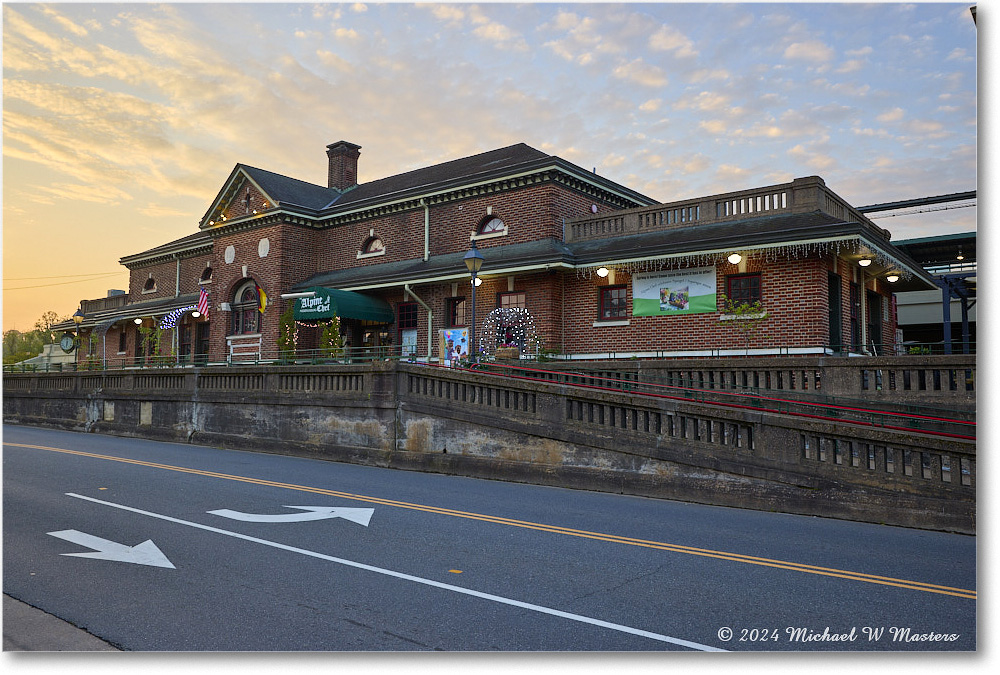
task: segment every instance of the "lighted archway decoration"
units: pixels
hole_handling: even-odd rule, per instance
[[[497,308],[489,313],[483,322],[482,335],[478,341],[481,356],[494,357],[497,347],[516,347],[524,354],[538,355],[539,341],[533,316],[526,308]]]

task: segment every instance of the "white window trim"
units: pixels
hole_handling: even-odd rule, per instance
[[[727,321],[745,319],[760,319],[767,318],[769,315],[765,312],[763,313],[748,314],[742,316],[731,314],[721,314],[718,321]]]
[[[360,259],[371,258],[385,255],[387,249],[383,248],[382,250],[374,252],[366,253],[362,251],[358,251],[357,254],[356,259]]]
[[[593,322],[593,327],[615,327],[630,326],[630,320],[622,320],[598,320]]]
[[[500,237],[507,236],[509,231],[509,227],[505,225],[504,229],[499,232],[495,232],[487,234],[479,234],[472,232],[470,237],[470,241],[477,241],[495,238]]]
[[[157,289],[155,283],[153,287],[154,288],[148,289],[143,288],[141,292],[141,294],[152,294],[157,292]]]

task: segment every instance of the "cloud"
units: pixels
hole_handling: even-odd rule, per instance
[[[731,78],[730,72],[722,68],[704,68],[693,71],[687,79],[693,84],[698,84],[710,80],[727,80]]]
[[[348,73],[353,71],[354,67],[349,61],[332,52],[325,50],[317,50],[316,54],[322,64],[333,68],[343,73]]]
[[[791,60],[805,61],[817,63],[824,63],[830,61],[834,56],[834,50],[823,42],[819,41],[809,41],[805,42],[796,42],[789,45],[784,52],[784,57]]]
[[[473,30],[473,34],[477,37],[495,44],[497,48],[512,49],[523,51],[528,51],[528,46],[523,37],[504,24],[494,22],[491,22],[478,26]]]
[[[853,72],[857,72],[863,69],[866,64],[865,61],[858,59],[853,59],[845,62],[839,67],[836,70],[837,73],[844,74]]]
[[[700,120],[698,127],[711,134],[718,135],[722,135],[726,133],[727,127],[726,122],[719,120]]]
[[[656,66],[645,63],[640,57],[614,68],[612,74],[617,78],[630,81],[637,84],[648,87],[665,87],[670,82],[662,69]]]
[[[809,167],[811,169],[821,173],[833,169],[837,164],[836,160],[829,155],[823,153],[817,148],[823,143],[816,143],[808,146],[800,144],[794,146],[787,151],[788,155]]]
[[[677,58],[688,58],[698,56],[698,52],[694,47],[694,43],[686,36],[679,31],[667,25],[662,25],[649,39],[649,45],[653,50],[660,51],[672,51]]]
[[[679,110],[692,109],[707,112],[714,112],[731,108],[731,98],[727,95],[721,93],[710,91],[702,91],[695,95],[681,100],[674,104],[674,108]]]
[[[877,121],[884,123],[896,122],[902,120],[905,115],[905,111],[901,107],[896,107],[881,114],[876,117]]]
[[[51,6],[42,6],[42,11],[53,19],[62,27],[68,31],[79,37],[88,35],[88,31],[83,27],[75,23],[63,15],[54,10]]]

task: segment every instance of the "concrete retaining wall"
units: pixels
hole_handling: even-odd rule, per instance
[[[413,364],[376,363],[359,365],[182,369],[60,374],[7,374],[4,378],[4,421],[179,441],[238,449],[291,454],[379,466],[594,490],[967,533],[975,532],[975,442],[691,402],[577,388]]]

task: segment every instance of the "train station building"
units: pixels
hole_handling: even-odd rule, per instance
[[[281,339],[283,327],[293,325],[295,353],[307,354],[321,346],[333,320],[350,352],[433,361],[469,358],[473,334],[478,358],[545,355],[570,359],[826,354],[894,354],[898,343],[894,293],[936,289],[932,279],[882,230],[813,175],[777,185],[662,203],[560,158],[520,144],[359,184],[360,145],[342,141],[327,146],[328,185],[318,185],[237,163],[190,235],[120,259],[131,273],[128,292],[82,303],[75,320],[58,327],[78,334],[77,360],[129,366],[150,356],[171,357],[187,364],[277,359],[289,345]],[[474,283],[465,261],[473,248],[483,259]]]

